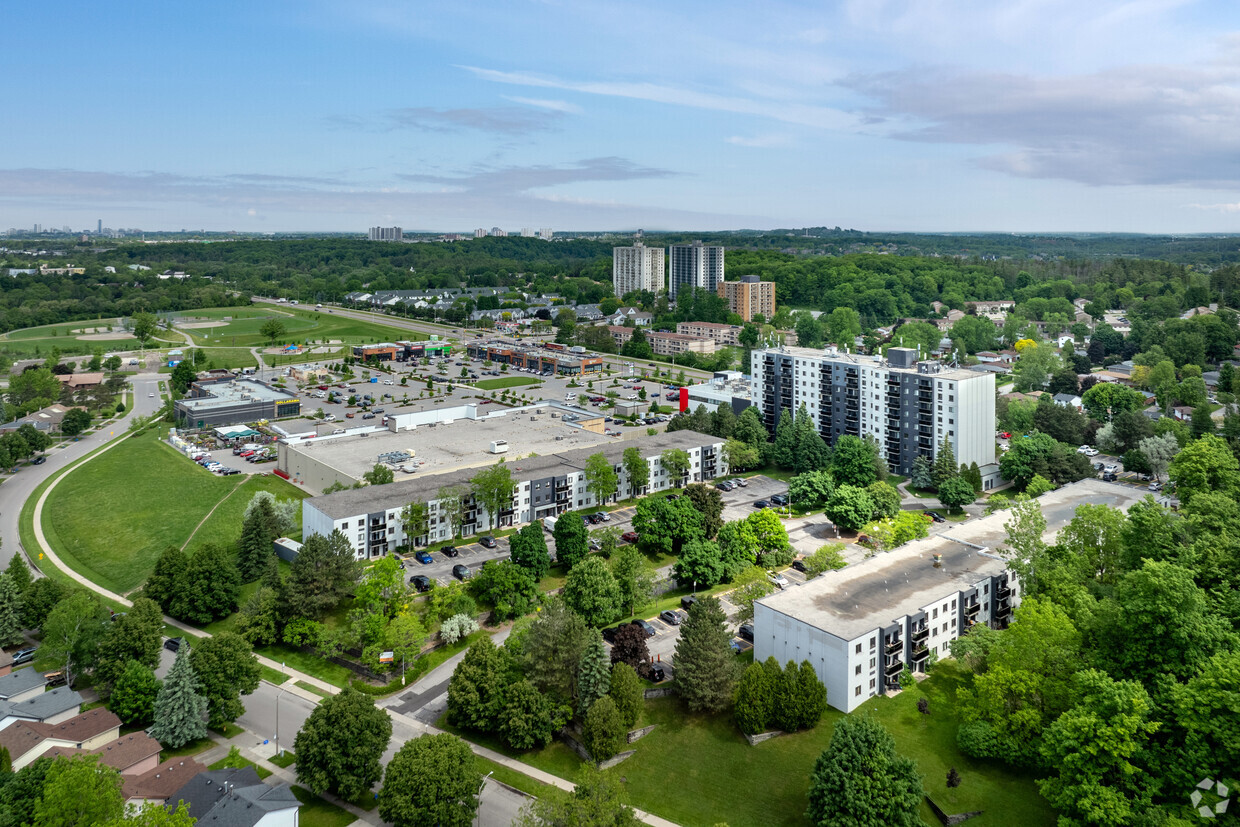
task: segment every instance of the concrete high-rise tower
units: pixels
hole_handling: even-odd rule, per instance
[[[640,242],[636,242],[632,247],[613,247],[613,281],[614,295],[619,298],[629,292],[642,290],[656,292],[664,288],[664,252],[662,248],[647,247]]]
[[[698,241],[691,244],[670,246],[668,250],[669,270],[669,297],[675,299],[680,290],[687,287],[694,287],[707,290],[713,294],[717,292],[717,285],[724,280],[724,246],[705,246]]]

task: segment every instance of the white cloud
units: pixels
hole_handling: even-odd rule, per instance
[[[515,96],[503,96],[505,99],[513,102],[567,114],[578,114],[582,111],[580,107],[562,100],[540,99]]]
[[[780,148],[790,146],[792,141],[790,136],[782,134],[763,134],[754,136],[731,136],[724,139],[726,143],[738,146],[753,148]]]
[[[1185,204],[1186,207],[1199,210],[1217,212],[1228,214],[1235,213],[1240,213],[1240,202],[1235,203],[1223,203],[1207,204],[1195,203]]]

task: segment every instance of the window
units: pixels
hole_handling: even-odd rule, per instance
[[[954,599],[951,602],[951,606],[954,611],[957,607],[957,601],[958,600]]]
[[[341,526],[341,530],[346,530],[350,527],[348,522],[344,522]]]
[[[875,658],[871,658],[869,664],[870,669],[873,670],[876,666],[876,660]]]
[[[855,675],[860,675],[862,671],[862,667],[859,663],[855,668]]]
[[[942,610],[944,614],[946,614],[948,610],[948,604],[945,602],[942,607]]]
[[[984,584],[983,593],[984,594],[988,594],[988,590],[989,588],[988,584]]]
[[[945,622],[943,625],[942,630],[944,634],[946,634],[948,630],[948,624]]]
[[[937,636],[938,632],[938,628],[937,625],[931,628],[931,636]]]
[[[952,618],[951,623],[951,627],[955,629],[957,621],[956,618]]]
[[[937,619],[938,615],[938,609],[937,607],[932,610],[932,619]]]
[[[857,654],[861,654],[862,650],[862,645],[861,643],[857,643],[855,647],[855,653]]]
[[[860,696],[862,689],[860,685],[859,685],[855,687],[855,696]]]
[[[871,679],[869,688],[872,690],[875,689],[876,685],[876,679]]]

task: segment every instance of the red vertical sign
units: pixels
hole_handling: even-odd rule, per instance
[[[679,409],[682,413],[687,411],[689,406],[688,393],[687,387],[681,387],[679,391]]]

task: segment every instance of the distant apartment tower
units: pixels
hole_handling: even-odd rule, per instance
[[[526,238],[531,238],[535,237],[535,232],[533,228],[522,228],[520,232],[521,237]]]
[[[803,403],[824,440],[833,445],[843,435],[873,439],[892,471],[908,476],[918,455],[933,459],[943,442],[951,443],[956,463],[979,465],[985,490],[998,483],[994,436],[995,386],[994,374],[947,368],[934,361],[919,362],[917,349],[889,347],[885,358],[840,352],[833,346],[823,350],[795,347],[755,349],[751,356],[752,400],[768,426],[774,427],[785,409],[795,414]]]
[[[543,240],[548,241],[552,240],[553,236],[553,229],[548,227],[546,228],[541,228],[539,231],[539,237]]]
[[[474,239],[483,238],[487,236],[487,231],[483,228],[476,228],[474,231]]]
[[[401,227],[370,227],[368,236],[370,241],[398,242],[403,240],[403,232]]]
[[[712,294],[717,291],[717,285],[724,281],[724,246],[705,246],[699,240],[691,244],[673,245],[668,248],[669,270],[669,298],[675,299],[681,289],[692,287],[709,290]]]
[[[761,314],[768,322],[775,314],[775,282],[762,282],[757,275],[746,275],[736,282],[727,282],[720,280],[717,286],[719,296],[727,300],[731,312],[738,314],[746,322],[752,321],[754,315]]]
[[[621,297],[630,292],[643,290],[653,292],[661,291],[664,286],[664,252],[662,248],[648,247],[637,241],[632,247],[613,247],[613,284],[615,297]]]
[[[97,229],[96,234],[101,236],[103,230],[102,223],[101,219],[97,219]]]
[[[498,227],[492,227],[490,231],[489,230],[489,235],[493,237],[503,237],[506,235],[505,231]]]

